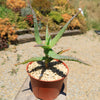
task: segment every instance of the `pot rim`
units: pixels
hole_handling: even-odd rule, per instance
[[[68,66],[62,61],[58,60],[55,61],[60,62],[67,68],[67,73],[65,77],[63,77],[60,79],[52,81],[48,81],[40,80],[36,78],[33,77],[28,71],[28,69],[29,65],[33,63],[34,62],[29,62],[26,67],[26,70],[29,76],[38,81],[44,82],[48,82],[48,83],[52,82],[56,82],[62,80],[67,76],[68,76],[69,70]]]

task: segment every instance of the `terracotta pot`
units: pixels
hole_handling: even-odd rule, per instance
[[[63,78],[58,80],[52,81],[44,81],[36,79],[32,76],[31,77],[30,73],[27,74],[30,76],[32,89],[33,92],[36,97],[43,100],[54,100],[59,94],[61,90],[63,83],[63,82],[65,78],[68,74],[69,70],[68,66],[63,62],[62,62],[65,67],[66,65],[66,67],[68,71],[66,76],[65,77],[61,77]],[[26,70],[28,73],[28,66],[33,62],[31,62],[27,65]]]

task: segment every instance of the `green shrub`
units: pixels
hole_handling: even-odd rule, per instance
[[[21,14],[17,13],[16,13],[10,9],[7,8],[3,6],[0,6],[0,18],[4,18],[2,19],[6,18],[10,18],[9,19],[11,23],[16,25],[17,28],[21,28],[24,29],[28,27],[28,23],[24,20],[24,17],[18,16]]]
[[[55,1],[51,1],[53,6],[53,9],[60,12],[60,13],[64,13],[66,9],[67,7],[68,9],[68,1],[66,0],[53,0]]]
[[[27,21],[26,22],[25,17],[23,17],[19,16],[18,12],[15,16],[15,19],[14,19],[16,27],[21,29],[25,29],[29,27]]]
[[[66,13],[67,13],[72,16],[76,13],[76,10],[73,8],[68,8],[70,9],[66,9]]]
[[[15,17],[15,13],[10,9],[7,8],[3,6],[0,6],[0,18],[7,18],[12,19],[12,22],[14,17]]]
[[[56,11],[51,11],[49,14],[49,15],[53,20],[55,22],[58,24],[62,22],[63,20],[63,19],[60,13]]]
[[[19,21],[17,24],[17,28],[22,29],[27,29],[29,27],[26,21],[21,21],[23,22]]]

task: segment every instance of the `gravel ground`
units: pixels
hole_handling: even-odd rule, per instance
[[[87,66],[76,62],[69,61],[65,61],[65,62],[69,67],[69,72],[67,86],[67,99],[70,100],[99,100],[100,96],[100,36],[95,34],[93,31],[90,31],[85,34],[81,35],[77,35],[73,36],[62,37],[55,47],[53,48],[57,51],[64,49],[72,48],[71,49],[71,50],[63,54],[68,55],[73,55],[73,56],[81,59],[91,64],[91,66]],[[20,44],[15,46],[14,45],[10,45],[10,47],[4,51],[0,51],[0,100],[14,100],[14,98],[18,92],[21,87],[27,76],[26,70],[26,66],[27,64],[15,66],[13,65],[20,61],[23,61],[29,58],[34,56],[38,56],[42,54],[42,49],[38,47],[39,48],[37,48],[33,46],[37,43],[33,42],[29,42],[29,43]]]

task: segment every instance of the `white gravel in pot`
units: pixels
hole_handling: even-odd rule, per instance
[[[41,64],[37,62],[33,62],[33,63],[29,65],[28,70],[28,71],[31,75],[32,76],[37,79],[40,79],[44,81],[52,81],[60,79],[65,76],[66,76],[67,72],[67,68],[61,63],[58,63],[54,61],[52,62],[50,63],[52,64],[50,64],[48,69],[45,69],[44,65],[41,66]],[[41,76],[42,74],[42,78]]]

